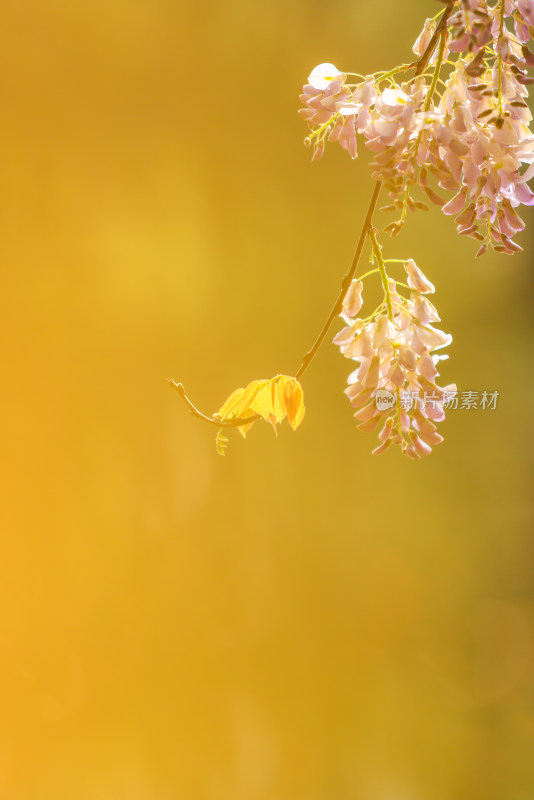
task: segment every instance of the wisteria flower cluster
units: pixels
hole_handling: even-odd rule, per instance
[[[300,112],[311,128],[304,144],[313,147],[313,161],[322,157],[328,141],[339,141],[354,159],[357,155],[357,134],[361,134],[368,149],[373,152],[372,176],[384,184],[392,201],[392,209],[399,208],[401,217],[385,229],[395,236],[406,220],[407,211],[425,207],[425,202],[412,196],[418,191],[442,208],[445,214],[455,215],[459,233],[480,240],[479,256],[489,248],[509,254],[521,249],[513,238],[525,225],[516,209],[521,205],[534,205],[534,195],[526,183],[534,174],[534,138],[528,126],[532,117],[526,102],[529,84],[534,80],[527,71],[534,63],[534,55],[528,48],[534,17],[534,0],[500,0],[492,5],[486,0],[464,0],[449,5],[450,16],[439,43],[422,72],[399,84],[396,77],[407,70],[406,66],[368,76],[355,83],[350,82],[351,73],[343,73],[331,64],[321,64],[312,71],[300,97],[304,106]],[[432,41],[437,21],[428,19],[412,50],[419,56]]]
[[[301,380],[338,315],[345,325],[333,340],[344,356],[355,363],[346,391],[360,430],[378,433],[377,456],[397,444],[404,455],[418,460],[443,440],[437,428],[456,393],[456,385],[438,386],[438,364],[447,357],[441,352],[453,339],[435,326],[441,321],[429,296],[435,288],[412,258],[385,258],[373,220],[381,190],[387,190],[390,201],[381,211],[395,212],[396,218],[384,226],[384,232],[395,238],[407,222],[409,212],[429,209],[428,200],[456,219],[458,233],[478,241],[477,257],[491,250],[510,255],[522,249],[515,238],[525,227],[519,207],[534,205],[534,194],[527,183],[534,174],[534,137],[529,126],[532,118],[527,101],[534,55],[528,44],[534,36],[534,0],[439,0],[443,8],[425,23],[412,49],[415,61],[368,75],[339,70],[332,63],[321,63],[312,70],[300,96],[300,113],[310,129],[304,141],[312,150],[312,162],[321,159],[328,143],[338,142],[353,160],[358,157],[359,139],[371,154],[371,173],[375,185],[353,262],[343,281],[338,298],[311,349],[305,355],[294,377],[279,376],[267,381],[256,381],[233,393],[216,415],[203,415],[188,398],[182,384],[171,383],[194,415],[218,427],[217,450],[223,454],[226,428],[237,427],[244,435],[254,421],[262,418],[274,427],[286,417],[294,430],[305,415]],[[384,297],[379,307],[366,316],[362,315],[365,282],[372,275],[379,277]],[[358,277],[358,269],[365,247],[369,246],[372,269]],[[400,264],[405,274],[394,279],[389,273]]]
[[[345,357],[358,362],[359,366],[349,376],[346,394],[356,411],[354,415],[361,431],[372,432],[381,426],[378,436],[380,443],[372,454],[381,454],[392,444],[400,445],[403,453],[413,458],[418,458],[431,452],[433,446],[443,441],[435,426],[445,418],[444,406],[456,393],[456,386],[439,387],[435,381],[438,374],[437,363],[447,357],[436,353],[451,343],[452,337],[436,328],[433,323],[440,321],[437,310],[425,295],[435,292],[434,287],[411,258],[403,264],[408,282],[404,285],[411,290],[409,298],[403,296],[395,280],[388,279],[383,303],[370,319],[364,320],[356,316],[361,308],[363,283],[359,280],[353,281],[344,301],[342,316],[347,325],[333,339]],[[382,255],[378,249],[378,260]]]

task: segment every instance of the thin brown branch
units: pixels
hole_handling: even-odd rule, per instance
[[[206,422],[219,428],[226,427],[239,427],[250,423],[260,418],[257,414],[246,419],[222,420],[218,420],[203,413],[194,405],[187,395],[184,387],[182,383],[178,383],[169,378],[169,384],[178,394],[180,398],[184,401],[192,415]]]
[[[342,308],[343,300],[354,276],[359,262],[368,233],[372,224],[373,216],[377,203],[381,187],[381,182],[376,182],[365,220],[362,228],[355,255],[351,266],[344,278],[342,283],[341,290],[331,312],[313,346],[305,355],[299,368],[295,377],[299,380],[315,356],[323,341],[333,321],[339,314]]]

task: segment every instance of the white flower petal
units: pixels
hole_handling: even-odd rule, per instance
[[[308,81],[310,85],[317,89],[322,90],[326,89],[332,80],[334,80],[343,74],[331,63],[322,63],[315,67],[310,74],[308,78]]]

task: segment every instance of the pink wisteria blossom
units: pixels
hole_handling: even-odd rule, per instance
[[[445,418],[445,405],[456,394],[456,387],[451,385],[442,388],[435,382],[439,374],[436,365],[441,358],[435,353],[452,342],[452,337],[435,327],[432,323],[439,322],[438,312],[425,295],[434,291],[434,287],[412,259],[405,263],[406,276],[413,287],[409,298],[404,297],[393,280],[388,280],[387,303],[370,321],[356,317],[361,307],[361,282],[355,282],[350,288],[344,303],[342,317],[346,324],[333,340],[344,356],[358,364],[357,368],[350,374],[346,394],[355,411],[358,428],[366,433],[378,430],[379,444],[372,453],[381,454],[393,444],[400,446],[403,453],[413,459],[431,453],[432,447],[444,441],[437,431],[437,424]],[[359,301],[353,305],[355,295]]]
[[[505,4],[483,0],[456,0],[442,43],[439,65],[437,46],[428,62],[435,65],[436,74],[426,73],[397,84],[396,76],[401,69],[369,76],[350,84],[349,75],[331,64],[321,64],[313,70],[300,98],[305,106],[300,112],[312,129],[305,142],[313,147],[313,161],[323,156],[327,142],[338,142],[354,160],[358,154],[357,141],[359,134],[373,155],[371,165],[372,177],[383,183],[401,217],[385,229],[393,235],[399,234],[408,212],[424,206],[427,199],[442,207],[445,214],[456,218],[458,232],[479,241],[478,256],[490,249],[510,255],[522,248],[514,239],[525,226],[517,208],[534,204],[534,195],[527,183],[534,174],[534,139],[530,127],[532,116],[527,103],[529,85],[534,79],[527,72],[534,63],[534,55],[526,45],[534,29],[534,0],[506,0]],[[413,48],[419,56],[431,45],[436,23],[428,18]],[[448,67],[443,66],[448,53]]]

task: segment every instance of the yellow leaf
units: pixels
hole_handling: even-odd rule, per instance
[[[246,439],[246,436],[248,432],[253,425],[254,424],[254,420],[244,425],[240,425],[236,428],[242,436]],[[255,417],[255,412],[250,411],[238,418],[245,420]]]
[[[305,415],[305,406],[303,402],[301,402],[293,423],[290,423],[294,431],[299,427]]]
[[[284,398],[289,422],[294,431],[300,424],[304,416],[305,410],[303,399],[303,392],[300,383],[295,379],[290,378],[284,385]]]
[[[271,414],[268,420],[271,424],[272,425],[275,436],[278,436],[277,429],[277,421],[276,417],[272,414]]]
[[[259,388],[250,404],[250,409],[263,417],[267,422],[273,412],[272,390],[271,390],[270,381],[264,383],[264,385]]]
[[[235,410],[235,416],[238,418],[242,417],[250,409],[252,401],[253,401],[261,387],[269,382],[265,380],[257,380],[252,382],[245,388],[238,404]]]
[[[284,397],[284,385],[287,380],[286,376],[279,376],[275,379],[273,379],[273,414],[279,424],[282,422],[286,416],[286,409]]]
[[[232,393],[228,398],[220,409],[215,416],[221,419],[228,419],[232,413],[239,406],[239,402],[245,391],[243,388],[239,388]]]

